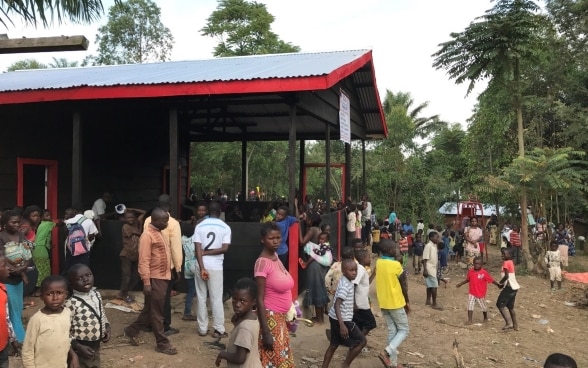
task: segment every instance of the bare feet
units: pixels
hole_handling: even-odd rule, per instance
[[[512,330],[513,328],[513,326],[511,325],[506,325],[501,329],[505,331]]]
[[[467,320],[466,325],[473,325],[473,321],[468,321]]]

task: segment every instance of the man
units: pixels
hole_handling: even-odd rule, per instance
[[[102,220],[107,218],[115,214],[115,212],[109,213],[107,215],[106,210],[107,206],[112,200],[112,195],[108,192],[104,192],[101,198],[99,198],[93,203],[92,210],[96,216],[96,220]]]
[[[166,298],[166,292],[171,279],[171,270],[169,266],[172,259],[168,237],[163,231],[167,228],[170,217],[165,209],[157,208],[152,211],[149,224],[141,236],[139,244],[139,260],[138,271],[144,285],[144,291],[145,298],[144,307],[137,319],[129,326],[124,329],[124,333],[129,339],[129,343],[134,346],[139,346],[138,336],[141,331],[150,326],[156,339],[156,351],[164,354],[173,355],[177,354],[177,350],[171,345],[164,330],[164,306]]]
[[[96,236],[99,232],[94,222],[90,219],[88,219],[78,212],[78,210],[74,208],[69,208],[65,210],[64,219],[65,226],[78,223],[82,226],[87,240],[86,244],[89,250],[84,254],[75,256],[70,253],[67,246],[65,253],[66,258],[63,272],[66,272],[73,265],[77,263],[81,263],[89,266],[90,251],[95,241]]]
[[[221,204],[214,201],[209,204],[209,218],[205,219],[197,225],[193,237],[197,261],[197,267],[194,274],[200,276],[195,278],[198,303],[197,312],[198,332],[200,336],[206,336],[208,332],[208,314],[206,306],[207,293],[209,294],[213,320],[213,338],[227,337],[224,326],[224,310],[222,298],[223,292],[223,268],[224,254],[228,251],[231,240],[231,228],[219,218],[221,213]]]
[[[179,222],[169,214],[171,199],[169,195],[163,194],[158,197],[158,207],[166,211],[169,217],[168,226],[164,229],[162,231],[163,236],[166,237],[167,243],[170,248],[171,257],[168,268],[172,269],[172,281],[177,280],[180,274],[183,260],[181,236],[181,230]],[[173,285],[173,281],[167,284],[167,290],[165,295],[164,316],[164,329],[166,336],[168,336],[179,333],[179,330],[171,327],[171,293]],[[151,222],[151,217],[145,218],[144,231],[148,229]]]
[[[362,207],[362,212],[361,223],[362,221],[361,238],[365,245],[369,245],[372,225],[371,217],[372,213],[372,205],[369,199],[367,194],[363,194],[361,203]]]

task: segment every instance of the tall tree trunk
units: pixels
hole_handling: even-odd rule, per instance
[[[526,188],[522,185],[520,199],[521,217],[521,238],[523,257],[526,262],[528,270],[533,270],[535,265],[531,253],[530,253],[527,209],[528,201]],[[518,140],[518,148],[519,157],[524,157],[525,153],[524,142],[524,135],[523,137],[524,130],[522,114],[522,104],[520,95],[516,97],[517,136]]]

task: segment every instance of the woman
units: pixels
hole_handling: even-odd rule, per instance
[[[56,224],[52,220],[50,210],[44,209],[41,221],[36,230],[35,247],[33,250],[33,260],[36,266],[38,273],[36,284],[36,289],[33,295],[37,297],[40,296],[40,289],[41,283],[51,272],[49,252],[51,248],[51,237],[52,231]]]
[[[23,211],[19,230],[24,236],[27,241],[36,245],[37,243],[37,236],[38,228],[40,225],[43,212],[41,208],[35,205],[27,206]],[[27,270],[26,275],[28,282],[25,282],[23,293],[26,296],[34,295],[36,291],[35,287],[40,287],[40,282],[43,280],[39,278],[39,273],[34,259],[34,255],[30,265],[34,267]],[[35,305],[35,301],[26,298],[24,303],[25,307],[30,307]],[[51,266],[46,266],[49,271]],[[47,257],[47,265],[49,263]]]
[[[23,298],[23,275],[26,282],[25,270],[30,264],[30,260],[15,265],[10,259],[9,251],[20,246],[27,247],[29,243],[26,240],[24,236],[19,230],[20,229],[21,217],[18,212],[12,211],[6,211],[3,215],[0,221],[4,230],[0,234],[0,249],[5,252],[7,261],[9,265],[10,276],[5,283],[8,295],[9,316],[13,325],[17,341],[21,343],[24,341],[25,331],[22,322]]]
[[[565,228],[563,223],[559,223],[555,235],[555,240],[557,243],[561,258],[561,264],[562,272],[568,265],[569,245],[570,237],[568,232]]]
[[[292,352],[290,348],[290,337],[286,321],[286,314],[292,306],[292,296],[291,291],[294,286],[294,280],[279,259],[276,252],[281,242],[281,230],[274,222],[262,224],[261,231],[261,241],[263,249],[255,263],[254,274],[258,289],[257,307],[261,333],[259,347],[260,357],[263,367],[267,368],[272,367],[291,368],[295,366]]]
[[[480,256],[481,252],[479,242],[483,240],[483,233],[482,229],[478,225],[478,220],[475,216],[470,219],[470,226],[466,228],[464,232],[465,248],[466,256],[467,260],[468,268],[472,268],[474,258]]]
[[[325,283],[325,277],[330,265],[325,266],[318,262],[310,262],[306,268],[306,283],[305,288],[306,292],[303,302],[304,307],[314,306],[315,314],[313,321],[319,324],[324,324],[324,307],[328,304],[329,299]],[[321,232],[319,226],[322,218],[316,213],[305,213],[300,217],[300,221],[306,225],[307,231],[303,236],[303,226],[300,226],[299,239],[301,249],[309,242],[319,244],[318,237]]]

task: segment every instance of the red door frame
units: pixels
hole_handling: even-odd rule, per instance
[[[17,157],[17,206],[24,206],[24,165],[36,165],[46,167],[47,172],[46,193],[47,208],[55,219],[58,218],[58,209],[57,205],[58,201],[58,161],[56,160],[34,159]],[[52,268],[52,274],[59,274],[59,249],[57,245],[59,242],[58,231],[55,227],[52,233],[52,244],[54,245],[51,250],[51,256],[52,260],[51,264]]]

